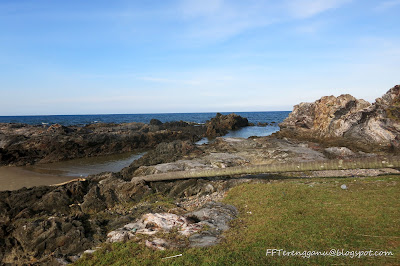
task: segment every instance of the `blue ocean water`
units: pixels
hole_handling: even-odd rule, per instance
[[[110,123],[119,123],[136,122],[149,123],[152,118],[157,119],[163,122],[178,121],[182,120],[188,122],[204,123],[216,115],[216,113],[162,113],[158,114],[116,114],[82,115],[59,115],[37,116],[0,116],[0,123],[21,123],[34,125],[51,124],[59,124],[67,126],[70,125],[82,125],[99,122]],[[268,112],[235,112],[235,113],[244,117],[248,118],[249,122],[256,124],[259,122],[264,123],[270,123],[274,122],[279,123],[283,121],[288,115],[290,111],[270,111]],[[228,114],[232,112],[220,112],[223,114]]]

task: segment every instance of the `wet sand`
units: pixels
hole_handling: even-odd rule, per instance
[[[124,154],[86,158],[72,160],[48,164],[41,164],[37,165],[20,167],[10,166],[0,167],[0,191],[9,190],[14,190],[26,187],[55,184],[65,182],[80,177],[85,177],[92,174],[96,174],[109,171],[114,172],[120,171],[121,169],[130,165],[135,160],[141,157],[142,154],[131,154]]]
[[[14,190],[19,189],[25,187],[30,187],[44,185],[48,185],[55,184],[63,182],[76,178],[76,177],[51,174],[36,173],[25,169],[22,167],[7,166],[5,167],[0,167],[0,191],[9,190]]]

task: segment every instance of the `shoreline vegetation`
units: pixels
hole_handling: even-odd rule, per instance
[[[271,136],[243,138],[219,138],[231,130],[248,126],[248,120],[235,114],[225,115],[218,114],[204,125],[187,123],[182,121],[164,123],[154,119],[150,123],[96,124],[81,127],[54,125],[45,127],[16,124],[0,124],[0,165],[29,165],[145,149],[146,153],[128,167],[116,173],[107,172],[55,185],[0,192],[0,263],[19,264],[64,264],[73,263],[77,265],[166,264],[186,265],[201,264],[268,264],[297,263],[398,264],[400,260],[399,228],[400,128],[400,86],[395,86],[372,104],[348,95],[323,97],[315,103],[300,103],[280,126],[281,130]],[[366,247],[373,250],[394,252],[394,256],[353,258],[347,257],[317,257],[307,258],[266,256],[267,249],[274,248],[291,251],[343,249],[350,251],[363,251]],[[204,145],[193,144],[206,136],[215,138],[214,142]],[[168,227],[168,218],[172,224],[179,220],[179,226]],[[192,228],[190,235],[182,234],[184,228]],[[210,212],[208,218],[201,215],[199,210]],[[179,254],[183,256],[164,259]],[[168,217],[165,221],[156,217]]]

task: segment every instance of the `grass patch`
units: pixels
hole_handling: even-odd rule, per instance
[[[240,217],[232,222],[232,228],[224,234],[224,240],[215,247],[159,251],[154,251],[134,242],[110,244],[93,254],[86,255],[75,265],[259,265],[304,264],[319,265],[338,264],[363,265],[367,264],[378,265],[399,265],[400,259],[400,176],[383,176],[367,178],[309,179],[285,180],[268,183],[252,184],[243,184],[232,189],[224,199],[224,202],[236,206],[240,212]],[[390,257],[363,257],[359,258],[316,256],[308,258],[275,256],[266,256],[266,251],[271,248],[282,249],[289,251],[328,251],[332,249],[343,249],[347,251],[391,251],[395,255]],[[169,259],[162,258],[183,253],[183,256]],[[349,189],[344,190],[339,187],[345,183]]]

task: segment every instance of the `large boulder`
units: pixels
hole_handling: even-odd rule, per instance
[[[229,130],[233,130],[248,126],[249,124],[248,119],[233,113],[228,115],[223,115],[217,112],[216,116],[206,123],[206,129],[207,127],[206,136],[209,137],[213,137],[222,136],[228,133]]]
[[[348,94],[337,97],[331,96],[326,96],[312,103],[301,103],[295,106],[292,113],[279,125],[281,129],[278,135],[288,137],[311,140],[316,140],[334,144],[334,143],[358,149],[369,151],[393,151],[398,152],[400,147],[400,85],[397,85],[388,91],[383,97],[376,99],[375,103],[371,104],[364,100],[359,100]]]

